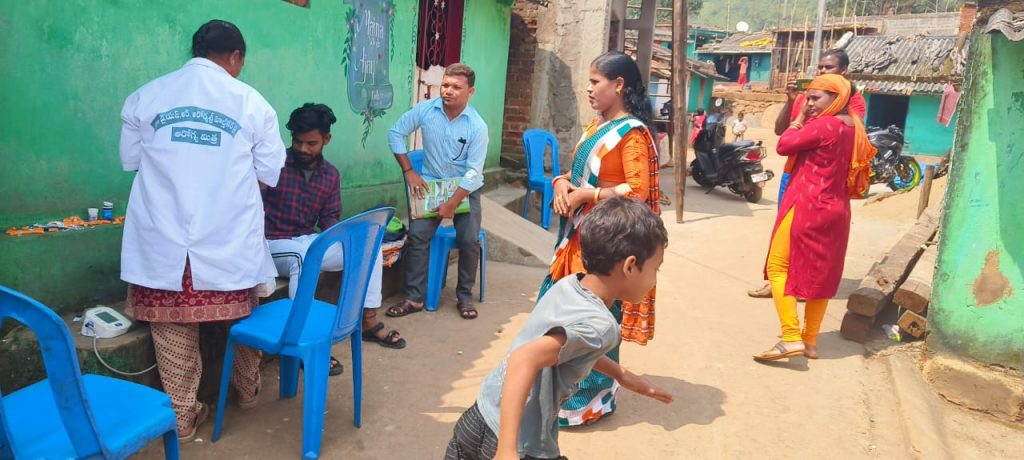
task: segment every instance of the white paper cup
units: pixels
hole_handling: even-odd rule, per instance
[[[98,208],[89,208],[87,209],[88,217],[88,221],[94,221],[98,220],[99,210]]]

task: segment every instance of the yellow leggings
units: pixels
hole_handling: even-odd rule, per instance
[[[794,210],[791,208],[780,224],[771,243],[767,261],[766,271],[771,287],[773,298],[782,328],[782,341],[787,342],[803,341],[807,345],[816,346],[816,340],[828,303],[830,299],[807,299],[805,309],[805,328],[801,334],[796,297],[785,295],[785,287],[787,282],[790,256],[790,236]]]

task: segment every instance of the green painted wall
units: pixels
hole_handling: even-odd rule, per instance
[[[970,63],[965,80],[962,103],[946,197],[933,300],[929,318],[935,340],[945,347],[986,362],[1024,369],[1024,236],[1024,206],[1020,203],[1024,194],[1024,148],[1019,129],[1024,123],[1024,42],[1010,42],[1003,35],[975,34],[972,38]]]
[[[956,116],[947,128],[936,122],[941,98],[937,96],[916,95],[910,97],[905,132],[905,138],[909,144],[908,154],[942,156],[948,153],[953,143],[953,134],[956,124]]]
[[[688,84],[688,104],[687,111],[694,114],[698,108],[702,108],[706,111],[711,106],[711,102],[713,90],[714,80],[710,79],[706,79],[704,95],[703,99],[700,98],[700,93],[701,77],[696,74],[691,74],[691,78]]]
[[[363,117],[349,109],[341,60],[346,32],[345,15],[352,5],[342,0],[314,1],[311,8],[301,8],[279,0],[200,0],[170,3],[145,0],[42,0],[29,2],[0,2],[0,24],[6,35],[0,48],[0,82],[0,103],[9,115],[0,128],[0,152],[5,162],[0,174],[0,230],[80,214],[106,200],[114,202],[117,215],[123,214],[133,175],[121,171],[118,155],[119,113],[125,97],[147,81],[177,69],[188,59],[192,33],[204,22],[215,17],[236,23],[245,35],[249,51],[241,79],[259,90],[278,112],[286,144],[289,139],[283,125],[292,109],[308,101],[324,102],[334,108],[339,120],[324,155],[342,171],[344,211],[348,216],[375,204],[404,204],[398,171],[386,142],[386,130],[411,104],[418,0],[396,0],[390,73],[395,93],[393,107],[375,121],[364,148],[362,144]],[[106,228],[50,236],[0,237],[0,284],[16,288],[58,309],[77,308],[88,302],[123,298],[124,286],[118,279],[121,228]],[[510,14],[510,7],[493,0],[466,1],[465,24],[473,30],[472,40],[464,40],[462,60],[478,70],[477,95],[473,101],[491,129],[487,168],[498,167]]]

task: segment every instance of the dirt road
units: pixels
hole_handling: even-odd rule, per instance
[[[829,308],[819,341],[821,360],[811,361],[801,358],[773,365],[756,364],[750,357],[775,343],[780,330],[770,300],[747,298],[745,291],[763,284],[761,270],[775,213],[778,178],[769,183],[763,202],[751,205],[721,189],[708,194],[692,185],[687,189],[685,223],[676,225],[672,209],[663,212],[670,234],[669,254],[659,275],[657,337],[647,348],[625,343],[622,348],[622,363],[673,393],[677,401],[668,406],[630,394],[621,394],[618,413],[593,426],[561,432],[562,453],[573,459],[782,458],[870,458],[925,457],[905,428],[906,417],[885,365],[865,356],[864,346],[841,339],[838,332],[847,296],[872,264],[912,222],[918,194],[912,193],[867,206],[855,202],[850,247],[841,291]],[[468,322],[457,317],[451,286],[444,291],[441,310],[386,321],[405,335],[410,347],[399,352],[367,344],[364,356],[363,428],[353,425],[350,373],[331,379],[322,458],[385,459],[441,459],[455,419],[473,402],[481,380],[499,360],[531,309],[544,270],[491,262],[488,266],[487,302],[480,305],[481,318]],[[209,442],[212,420],[199,429],[201,441],[183,445],[182,458],[295,458],[300,455],[302,399],[277,400],[277,368],[264,370],[265,387],[259,407],[247,412],[229,406],[224,437],[216,445]],[[950,458],[1021,456],[1020,432],[955,411],[959,427],[948,431],[956,447]],[[334,351],[349,366],[347,342]],[[139,457],[162,458],[157,445]],[[783,162],[772,155],[767,165],[779,172]],[[671,170],[665,170],[662,186],[671,191]],[[767,131],[756,129],[750,136],[769,138]],[[939,196],[944,184],[937,182],[934,193]]]

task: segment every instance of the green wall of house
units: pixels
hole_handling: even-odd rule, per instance
[[[1024,238],[1024,206],[1020,203],[1024,192],[1024,144],[1020,140],[1020,126],[1024,125],[1024,42],[1010,42],[1003,35],[976,34],[972,38],[971,55],[961,101],[971,101],[961,105],[945,207],[929,322],[933,333],[930,337],[946,348],[986,362],[1024,369]]]
[[[910,97],[905,133],[905,138],[909,145],[908,154],[942,156],[948,153],[953,143],[953,139],[956,122],[956,114],[948,127],[943,126],[936,121],[941,98],[937,96],[923,95],[916,95]]]
[[[346,1],[314,1],[309,9],[278,0],[196,0],[183,7],[138,0],[42,0],[30,2],[0,2],[0,12],[6,35],[0,51],[0,60],[11,65],[0,66],[0,103],[9,115],[0,128],[0,154],[5,160],[0,176],[0,230],[79,215],[105,201],[114,201],[116,214],[123,215],[133,175],[121,170],[118,154],[119,114],[125,97],[147,81],[179,68],[190,56],[191,35],[203,22],[217,17],[237,24],[247,40],[246,66],[240,78],[261,92],[277,111],[286,143],[289,139],[283,125],[292,109],[312,100],[330,105],[339,117],[324,155],[342,171],[344,213],[350,215],[377,204],[404,204],[399,173],[385,141],[388,128],[412,103],[418,0],[396,0],[391,34],[390,81],[394,89],[394,105],[374,121],[363,145],[364,116],[350,109],[341,61],[347,36],[346,14],[353,7]],[[121,227],[107,227],[53,235],[12,237],[0,234],[0,283],[28,294],[57,309],[79,308],[91,302],[115,300],[124,296],[125,286],[118,280]],[[463,39],[462,60],[477,69],[477,96],[472,101],[490,127],[487,169],[498,167],[509,35],[510,6],[505,2],[477,0],[466,2],[464,23],[473,30],[472,40]]]

